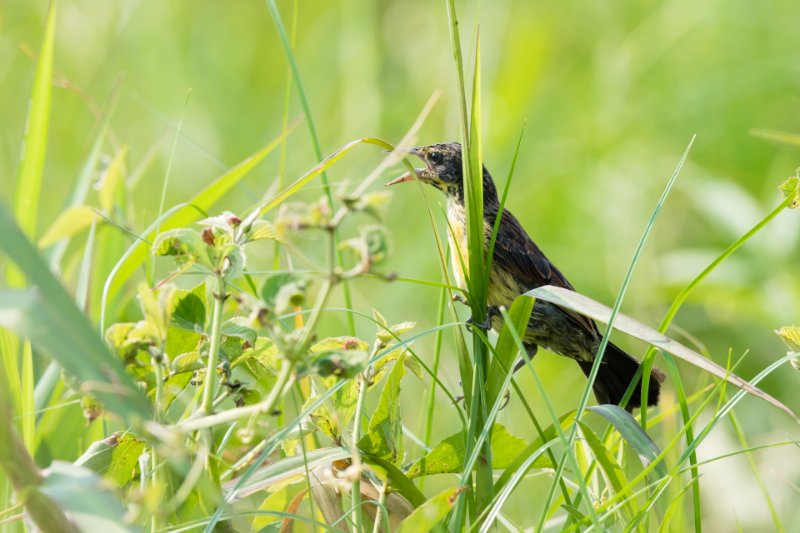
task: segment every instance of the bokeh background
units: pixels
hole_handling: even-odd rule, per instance
[[[687,163],[645,249],[622,311],[655,326],[678,291],[718,254],[781,201],[777,186],[800,166],[800,146],[753,135],[759,129],[800,133],[799,3],[791,0],[746,1],[534,2],[526,0],[492,0],[476,11],[476,2],[458,2],[465,45],[470,45],[472,24],[479,16],[482,47],[485,162],[499,184],[505,180],[516,142],[524,125],[522,147],[507,206],[580,291],[606,303],[612,303],[640,236],[670,174],[693,135],[697,135]],[[155,159],[137,179],[129,216],[141,229],[158,215],[158,200],[178,122],[185,116],[167,194],[167,206],[181,201],[281,133],[288,67],[264,1],[104,1],[61,1],[57,21],[53,105],[40,228],[46,228],[63,208],[96,133],[96,113],[121,84],[106,150],[110,154],[127,144],[129,174],[152,153]],[[372,135],[398,142],[434,91],[442,95],[419,134],[420,144],[458,139],[457,90],[444,1],[284,0],[278,3],[289,31],[295,31],[295,53],[325,155],[353,139]],[[679,314],[672,335],[694,347],[699,342],[719,364],[748,352],[737,372],[750,378],[787,351],[772,330],[800,322],[800,213],[787,211],[728,261],[695,292]],[[38,46],[47,6],[46,1],[4,0],[0,7],[0,195],[10,203]],[[704,515],[711,530],[770,530],[772,521],[743,456],[703,468]],[[415,279],[441,279],[429,218],[417,187],[397,188],[385,223],[393,234],[394,252],[384,268]],[[353,283],[354,308],[367,313],[374,306],[392,322],[415,319],[423,330],[435,325],[438,289],[364,279]],[[776,447],[753,455],[785,526],[800,526],[800,454],[796,447]],[[759,400],[748,398],[736,408],[751,446],[796,438],[799,432],[788,417]],[[585,381],[573,363],[543,352],[536,361],[559,413],[575,407]],[[243,212],[278,180],[279,158],[275,154],[221,201],[219,208]],[[333,184],[356,184],[383,158],[381,152],[364,146],[329,171]],[[317,163],[304,122],[289,136],[284,180],[293,180]],[[786,365],[763,382],[763,388],[799,412],[798,373]],[[698,452],[707,459],[740,448],[731,429],[723,423]],[[418,400],[430,382],[404,384],[406,426],[418,432]],[[532,435],[514,400],[499,417],[515,434]],[[458,378],[450,337],[446,335],[442,379],[456,391]],[[435,435],[442,437],[459,428],[443,399]],[[523,524],[531,493],[520,492],[509,511]],[[696,369],[680,367],[690,392],[709,382]],[[300,236],[296,244],[312,258],[323,255],[314,236]],[[519,379],[537,409],[542,406],[527,375]],[[634,353],[643,354],[644,346],[621,337],[617,340]],[[440,197],[428,195],[442,232]],[[416,343],[420,356],[430,355],[433,339]],[[341,321],[333,315],[324,328],[341,333]],[[318,182],[303,194],[308,199],[321,195]],[[292,88],[290,116],[301,114]],[[116,319],[136,309],[121,302]],[[124,246],[107,249],[112,265]],[[358,331],[369,336],[372,326],[361,321]]]

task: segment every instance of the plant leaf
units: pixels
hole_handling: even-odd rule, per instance
[[[65,238],[70,238],[89,228],[93,222],[101,220],[95,211],[91,207],[85,206],[75,206],[67,209],[59,215],[50,228],[48,228],[39,240],[38,245],[42,249],[50,246]]]
[[[438,444],[424,457],[413,464],[409,469],[406,475],[412,479],[420,476],[445,473],[459,473],[463,470],[465,449],[465,436],[464,432],[458,432],[444,439]],[[522,439],[513,435],[502,424],[495,424],[492,433],[492,464],[494,468],[505,468],[516,462],[527,448],[526,442]],[[543,462],[535,466],[551,466],[548,459],[543,457]]]
[[[318,466],[349,458],[351,455],[349,451],[339,447],[328,447],[309,451],[305,453],[287,457],[257,469],[235,493],[231,499],[230,491],[234,489],[239,482],[238,478],[231,480],[224,484],[223,488],[228,494],[228,501],[234,501],[244,498],[269,487],[296,477],[305,476],[308,469],[312,470]]]
[[[139,457],[145,446],[144,442],[131,433],[115,434],[105,439],[92,443],[86,451],[74,462],[74,466],[83,466],[113,481],[116,486],[123,487],[133,479],[136,473]]]
[[[454,488],[448,489],[431,498],[418,508],[400,524],[397,533],[414,533],[426,531],[432,531],[435,527],[453,507],[459,494],[464,491],[467,487],[460,486]]]
[[[496,344],[495,357],[491,360],[487,378],[486,391],[486,399],[487,405],[493,405],[504,383],[508,372],[512,370],[515,358],[518,352],[518,347],[505,320]],[[524,337],[534,304],[535,300],[528,296],[522,295],[515,299],[509,311],[510,318],[520,339]]]
[[[661,452],[659,448],[644,430],[628,412],[616,405],[605,404],[596,406],[589,406],[588,410],[598,414],[613,424],[625,440],[638,455],[645,466],[656,460]],[[654,468],[658,478],[664,478],[668,476],[667,467],[663,461],[659,461]]]
[[[35,288],[0,292],[0,324],[29,339],[36,348],[56,360],[70,373],[82,382],[83,392],[95,395],[106,407],[130,423],[135,420],[149,419],[153,408],[124,369],[122,363],[111,354],[87,318],[52,273],[48,265],[20,229],[4,206],[0,203],[0,248],[26,275],[29,284]]]
[[[402,423],[400,417],[400,410],[399,397],[401,381],[405,373],[405,368],[403,361],[405,356],[401,355],[390,372],[382,391],[378,405],[369,422],[368,431],[357,444],[364,452],[397,464],[403,459],[402,448]]]
[[[612,488],[615,494],[621,492],[628,482],[615,458],[612,454],[604,445],[598,436],[586,425],[582,422],[578,421],[585,442],[591,450],[594,457],[601,469],[608,485]],[[629,499],[622,504],[622,509],[625,523],[630,523],[637,511],[634,505],[635,499]]]
[[[614,328],[633,336],[673,355],[705,371],[738,387],[755,396],[762,398],[792,416],[796,421],[800,422],[800,418],[787,406],[767,393],[752,385],[741,377],[727,371],[712,361],[695,352],[644,324],[619,312],[614,322]],[[596,320],[607,323],[611,314],[610,308],[579,293],[563,288],[551,286],[545,286],[531,290],[526,294],[577,312]]]
[[[129,532],[138,530],[126,524],[126,509],[113,493],[104,486],[102,479],[89,469],[60,461],[54,461],[49,468],[43,471],[44,475],[41,492],[51,498],[66,512],[81,531],[102,531],[106,533]]]

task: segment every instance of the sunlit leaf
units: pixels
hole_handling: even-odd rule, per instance
[[[405,367],[402,363],[403,357],[402,355],[390,372],[383,388],[378,405],[370,419],[367,433],[362,438],[358,444],[363,451],[396,464],[403,459],[402,450],[402,423],[400,417],[400,406],[399,399],[401,380],[405,373]]]
[[[144,442],[131,433],[115,434],[103,440],[92,443],[86,451],[75,461],[74,465],[85,467],[113,481],[116,486],[122,487],[131,481],[137,473],[138,460],[145,446]]]
[[[786,198],[791,200],[789,207],[792,208],[796,208],[800,207],[800,177],[796,176],[786,180],[780,187],[781,190]]]
[[[51,226],[47,229],[38,242],[39,248],[45,248],[54,244],[63,239],[72,237],[89,228],[93,222],[102,220],[93,209],[87,206],[77,206],[69,208],[60,214]]]
[[[414,533],[426,531],[431,531],[445,516],[452,508],[456,501],[458,495],[466,489],[466,487],[456,487],[444,491],[430,498],[401,523],[398,533]]]
[[[444,439],[438,444],[424,457],[413,464],[407,472],[408,477],[413,478],[428,475],[446,473],[460,473],[464,466],[465,443],[466,435],[462,432],[458,432]],[[506,468],[514,462],[526,449],[527,445],[524,440],[513,435],[502,424],[495,424],[492,433],[492,466],[499,469]],[[549,459],[546,463],[542,462],[541,466],[550,466]]]

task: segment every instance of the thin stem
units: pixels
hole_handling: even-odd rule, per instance
[[[362,529],[362,517],[360,488],[361,466],[361,460],[358,448],[358,443],[361,437],[361,419],[366,398],[371,370],[371,366],[366,368],[359,377],[359,391],[354,418],[354,423],[352,435],[353,440],[351,449],[353,465],[355,468],[357,478],[353,480],[352,487],[352,496],[354,513],[355,513],[353,524],[353,533],[361,533]],[[373,350],[372,358],[376,350]]]
[[[215,283],[213,296],[214,302],[209,343],[210,343],[209,350],[201,409],[207,416],[213,413],[213,402],[216,385],[216,370],[218,362],[221,331],[221,320],[225,297],[225,280],[220,274],[215,277]],[[211,450],[216,449],[212,445]]]
[[[388,479],[381,486],[379,495],[378,506],[375,522],[374,521],[373,533],[379,533],[380,531],[381,518],[382,518],[385,511],[386,495],[388,487]]]

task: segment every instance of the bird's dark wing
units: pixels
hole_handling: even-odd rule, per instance
[[[520,287],[520,294],[534,288],[549,285],[575,290],[566,278],[549,260],[528,235],[516,218],[508,210],[504,210],[496,239],[492,267],[503,269],[513,277]],[[558,308],[566,314],[579,328],[595,332],[599,331],[594,322],[587,317],[563,308]],[[487,212],[487,222],[493,224],[495,215]]]

